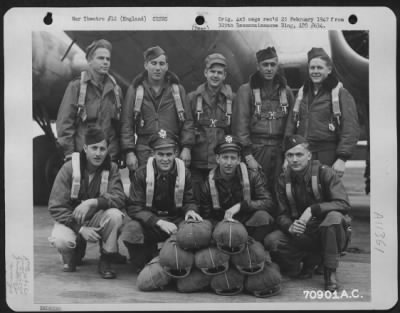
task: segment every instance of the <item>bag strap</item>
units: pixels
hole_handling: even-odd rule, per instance
[[[243,197],[246,202],[250,202],[251,200],[251,194],[249,177],[248,170],[246,164],[242,162],[240,162],[239,166],[240,166],[242,177],[243,196]]]
[[[72,178],[71,195],[71,199],[74,200],[78,199],[81,183],[80,161],[80,154],[77,152],[73,152],[72,155]]]
[[[219,197],[214,178],[215,176],[215,172],[216,168],[213,168],[210,172],[208,178],[209,183],[210,187],[210,191],[213,205],[214,210],[215,209],[220,209]]]
[[[172,84],[172,94],[175,102],[175,106],[177,111],[179,120],[182,122],[184,122],[185,121],[184,110],[181,98],[180,96],[179,87],[177,84]]]

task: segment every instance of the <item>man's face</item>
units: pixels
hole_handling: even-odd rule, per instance
[[[168,69],[168,65],[167,60],[165,55],[160,55],[158,57],[146,62],[144,66],[148,73],[150,79],[154,81],[158,81],[163,80]]]
[[[301,171],[306,167],[308,163],[311,159],[311,155],[310,151],[300,144],[292,148],[285,153],[285,156],[287,160],[288,164],[288,165],[291,169],[292,170],[296,172]]]
[[[95,72],[101,75],[104,75],[108,73],[110,66],[111,62],[110,61],[111,55],[109,50],[105,48],[99,48],[94,51],[92,55],[89,59],[88,62],[90,68]]]
[[[156,149],[154,152],[154,158],[156,162],[157,167],[160,171],[165,172],[169,171],[172,168],[174,160],[176,156],[176,152],[174,147],[167,147],[169,148],[164,148]]]
[[[266,80],[272,80],[275,76],[278,70],[279,65],[278,64],[278,58],[276,57],[273,58],[264,60],[260,62],[259,62],[257,66],[258,70]]]
[[[213,64],[210,68],[206,69],[205,68],[204,74],[208,84],[211,88],[219,88],[223,83],[226,77],[225,67],[222,65],[217,64]]]
[[[100,166],[102,164],[106,157],[108,152],[108,148],[106,140],[101,141],[101,142],[89,145],[84,145],[83,147],[86,154],[86,157],[89,164],[96,168]]]
[[[328,76],[332,71],[332,67],[328,65],[325,60],[323,60],[320,58],[313,58],[309,63],[309,74],[310,78],[314,84],[321,84]]]
[[[238,153],[233,151],[227,151],[216,155],[216,161],[219,166],[222,173],[229,176],[233,175],[235,173],[236,169],[240,162],[240,157]]]

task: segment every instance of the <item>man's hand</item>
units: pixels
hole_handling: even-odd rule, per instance
[[[138,161],[136,155],[135,156],[134,152],[128,152],[126,156],[126,165],[130,171],[135,171],[138,167]]]
[[[238,203],[236,204],[227,210],[225,212],[224,219],[228,220],[232,220],[234,215],[240,211],[240,203]]]
[[[339,177],[342,177],[344,173],[345,169],[345,161],[344,161],[341,159],[337,159],[333,165],[332,166],[333,170],[336,172]]]
[[[89,199],[84,201],[75,208],[72,214],[73,214],[73,216],[78,223],[83,224],[85,220],[87,214],[91,208],[93,208],[97,207],[98,203],[97,199]]]
[[[289,228],[288,232],[292,234],[293,235],[299,235],[303,234],[306,228],[306,224],[301,220],[295,220]]]
[[[183,162],[184,161],[186,167],[189,167],[191,162],[191,152],[189,148],[185,147],[184,147],[181,152],[180,154],[180,158]]]
[[[101,227],[96,227],[98,228],[92,227],[82,226],[79,232],[86,241],[92,242],[96,242],[101,239],[101,235],[98,233],[101,229]]]
[[[247,155],[245,158],[247,165],[251,170],[256,170],[260,167],[259,163],[255,160],[254,156],[250,154],[251,155]]]
[[[170,235],[176,232],[177,230],[177,226],[173,223],[163,220],[160,219],[156,224],[160,227],[160,229]]]
[[[192,210],[189,210],[185,215],[185,220],[192,219],[196,221],[203,221],[203,219],[199,214]]]

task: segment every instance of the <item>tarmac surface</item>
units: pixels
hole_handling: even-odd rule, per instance
[[[45,206],[34,206],[34,303],[41,304],[86,304],[175,303],[250,303],[278,302],[291,303],[309,301],[306,297],[306,291],[315,292],[308,294],[315,297],[316,291],[323,290],[323,276],[317,275],[307,280],[291,279],[283,276],[282,285],[282,291],[278,295],[268,298],[258,298],[245,293],[234,296],[218,296],[210,290],[186,294],[178,292],[173,284],[161,291],[145,292],[139,291],[136,285],[137,274],[130,270],[129,264],[114,265],[118,275],[115,280],[103,280],[97,272],[97,264],[99,255],[98,244],[88,243],[84,264],[78,267],[77,271],[73,273],[63,273],[61,259],[56,249],[50,246],[48,240],[53,224],[52,220]],[[370,205],[369,196],[365,195],[364,190],[363,167],[355,167],[346,169],[346,173],[343,181],[348,192],[353,209],[352,214],[353,218],[352,227],[353,232],[352,241],[345,255],[341,257],[338,273],[338,277],[341,287],[338,293],[341,297],[339,301],[369,301],[371,297],[371,268],[370,245]],[[122,173],[125,190],[129,187],[126,171]],[[120,243],[120,254],[128,255],[124,245]],[[320,301],[337,302],[337,299],[328,299],[324,296]]]

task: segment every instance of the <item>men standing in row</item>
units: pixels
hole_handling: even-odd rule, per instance
[[[195,133],[195,143],[191,151],[191,170],[194,195],[198,202],[200,199],[200,189],[209,172],[216,164],[214,150],[216,145],[219,140],[223,139],[225,135],[230,133],[231,123],[233,94],[230,86],[224,83],[227,73],[227,63],[225,57],[221,54],[216,53],[208,55],[205,61],[205,66],[204,75],[207,81],[202,84],[194,91],[188,95],[188,101],[194,121]]]
[[[157,133],[153,135],[148,143],[155,156],[149,158],[146,165],[139,168],[133,175],[127,207],[127,213],[132,220],[125,225],[120,236],[128,250],[132,266],[135,271],[139,271],[151,259],[152,255],[157,249],[157,243],[164,241],[172,234],[177,231],[177,225],[185,219],[192,218],[196,220],[202,220],[197,212],[198,208],[193,197],[190,172],[186,168],[183,161],[176,158],[178,143],[176,136],[169,132],[162,129]]]
[[[267,180],[268,189],[272,192],[275,181],[280,172],[283,163],[282,150],[282,142],[284,135],[289,110],[291,110],[294,102],[294,97],[283,76],[279,71],[279,62],[275,47],[269,47],[256,53],[258,71],[250,77],[250,81],[239,88],[233,108],[233,118],[232,129],[233,135],[237,136],[244,147],[243,153],[246,163],[250,169],[256,169],[261,166]]]
[[[89,126],[96,125],[100,127],[104,132],[109,143],[108,152],[112,161],[117,162],[119,159],[120,148],[119,144],[120,116],[122,97],[122,92],[115,80],[109,73],[111,61],[112,44],[106,40],[102,39],[91,43],[86,50],[86,57],[88,64],[88,69],[82,72],[80,77],[70,82],[66,90],[61,104],[58,113],[56,124],[58,141],[63,151],[66,160],[70,159],[73,152],[80,152],[84,144],[84,135],[86,130]]]
[[[344,174],[345,166],[345,162],[350,158],[358,140],[360,131],[359,127],[357,109],[353,98],[350,93],[346,90],[338,80],[335,73],[332,61],[323,48],[312,48],[308,53],[308,65],[309,77],[306,81],[303,87],[299,90],[294,108],[290,113],[287,130],[287,134],[298,134],[306,138],[310,145],[310,150],[313,155],[313,159],[319,160],[323,164],[330,166],[335,170],[340,177]]]
[[[274,231],[265,238],[264,242],[266,249],[270,251],[272,257],[280,266],[282,271],[291,276],[299,276],[305,278],[311,277],[314,269],[320,261],[318,256],[322,255],[324,268],[325,290],[334,291],[338,289],[338,284],[336,276],[340,253],[345,249],[349,239],[349,222],[347,215],[350,208],[348,196],[339,177],[332,168],[321,164],[318,160],[311,161],[312,155],[309,149],[309,145],[304,138],[298,135],[293,135],[286,138],[285,149],[285,155],[288,163],[286,171],[279,176],[277,188],[278,214],[276,220],[279,230]],[[301,270],[300,262],[304,262]]]
[[[230,219],[234,218],[244,224],[250,236],[258,241],[263,242],[265,236],[273,230],[273,219],[271,215],[273,211],[273,203],[271,195],[266,188],[264,179],[260,169],[249,171],[244,163],[241,163],[241,151],[242,147],[239,141],[233,136],[227,135],[219,141],[215,149],[217,166],[211,170],[207,180],[202,187],[201,198],[200,204],[202,217],[210,220],[215,224],[223,219]]]
[[[103,131],[96,127],[87,129],[84,139],[83,151],[79,153],[73,153],[72,160],[66,162],[60,170],[55,180],[50,196],[48,208],[51,216],[56,221],[49,240],[52,245],[56,247],[62,256],[64,264],[63,270],[67,272],[74,272],[85,253],[86,241],[95,242],[99,241],[101,254],[98,269],[101,276],[106,279],[115,278],[115,273],[111,268],[111,263],[118,255],[118,248],[117,241],[123,218],[123,214],[120,210],[125,206],[125,197],[118,167],[108,156],[108,143]]]
[[[193,144],[192,118],[188,109],[185,104],[186,96],[184,88],[180,85],[178,77],[173,73],[168,70],[168,60],[165,51],[161,48],[157,46],[147,49],[144,53],[144,63],[145,71],[136,77],[128,89],[122,111],[121,144],[123,152],[126,154],[126,162],[127,166],[131,172],[137,169],[137,167],[145,164],[151,153],[151,149],[149,146],[150,137],[162,129],[168,130],[180,138],[181,152],[180,156],[186,162],[190,162],[190,149]],[[134,137],[137,136],[136,142]]]

